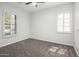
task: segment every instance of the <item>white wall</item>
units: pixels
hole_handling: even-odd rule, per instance
[[[62,5],[55,7],[53,7],[39,11],[31,14],[31,16],[30,23],[31,21],[30,26],[30,32],[31,38],[33,38],[43,40],[57,43],[69,45],[73,46],[73,32],[69,34],[65,33],[66,34],[60,33],[58,33],[57,30],[57,13],[64,12],[64,11],[67,12],[67,11],[71,12],[71,16],[72,14],[72,8],[73,10],[72,6],[74,5],[70,4],[65,5],[67,4],[63,5]],[[72,16],[71,17],[72,19]]]
[[[57,13],[67,11],[71,11],[71,15],[72,13],[72,4],[65,5],[61,5],[57,7],[53,7],[39,11],[34,13],[30,14],[30,18],[29,17],[29,13],[27,12],[25,12],[21,9],[16,6],[14,6],[8,3],[9,4],[5,3],[0,3],[0,47],[3,46],[13,43],[20,41],[24,39],[26,39],[30,37],[42,40],[53,42],[63,44],[69,45],[73,45],[73,33],[69,34],[57,33],[56,28],[57,24],[55,23],[57,23],[56,19],[57,21],[56,15],[57,17]],[[12,13],[17,15],[17,35],[15,37],[3,38],[2,35],[2,19],[3,21],[2,16],[3,13],[1,12],[4,10],[6,10],[6,9],[11,11]],[[28,20],[30,19],[30,21]],[[30,31],[28,30],[30,29]],[[30,28],[29,27],[30,25]]]
[[[26,12],[25,12],[19,8],[8,3],[0,3],[0,47],[3,46],[13,43],[18,42],[16,41],[21,41],[21,40],[29,38],[29,14]],[[2,17],[3,13],[3,10],[9,10],[14,14],[17,16],[17,35],[13,37],[3,38],[2,35],[2,22],[3,18],[2,20],[3,15]]]
[[[74,47],[79,57],[79,3],[75,3],[75,16],[74,14],[75,18],[74,23],[75,21],[74,30],[74,37],[75,41],[74,39],[75,43]]]

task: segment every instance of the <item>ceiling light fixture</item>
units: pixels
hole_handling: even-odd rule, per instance
[[[25,5],[29,5],[30,4],[34,6],[35,7],[39,7],[37,6],[41,3],[46,3],[44,2],[29,2],[25,3]]]
[[[32,4],[35,8],[36,7],[38,6],[36,2],[32,2]]]

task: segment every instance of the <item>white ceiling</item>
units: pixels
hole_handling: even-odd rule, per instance
[[[50,2],[42,3],[38,4],[38,7],[37,8],[32,5],[33,4],[25,5],[25,2],[13,2],[15,3],[11,3],[26,11],[33,12],[47,8],[51,7],[52,6],[56,6],[60,4],[64,4],[68,2]]]

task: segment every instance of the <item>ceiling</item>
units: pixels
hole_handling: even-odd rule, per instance
[[[39,2],[38,7],[34,7],[32,4],[26,5],[24,4],[27,2],[13,2],[15,3],[11,3],[13,4],[24,10],[29,12],[33,12],[41,10],[47,8],[54,6],[56,6],[60,4],[64,4],[69,2],[52,2],[40,3]]]

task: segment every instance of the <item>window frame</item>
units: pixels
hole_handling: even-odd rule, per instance
[[[56,26],[57,24],[56,29],[57,33],[66,34],[71,34],[73,30],[72,29],[72,20],[71,16],[72,18],[71,12],[60,12],[62,13],[57,13],[57,19],[56,24],[57,22]],[[64,29],[64,15],[65,13],[69,13],[70,15],[70,32],[65,32]],[[58,31],[58,16],[59,14],[63,14],[63,31],[61,32]]]
[[[12,11],[8,10],[5,10],[7,11],[3,10],[2,17],[3,18],[2,21],[2,37],[5,38],[12,37],[16,36],[17,32],[17,22],[16,15],[10,12]],[[5,27],[5,15],[6,11],[8,14],[9,12],[11,16],[14,15],[15,17],[15,35],[14,33],[13,35],[11,30],[10,33],[12,34],[9,35],[5,35],[5,31],[4,33]],[[12,26],[12,25],[13,24],[9,25]],[[11,27],[10,30],[12,29]]]

